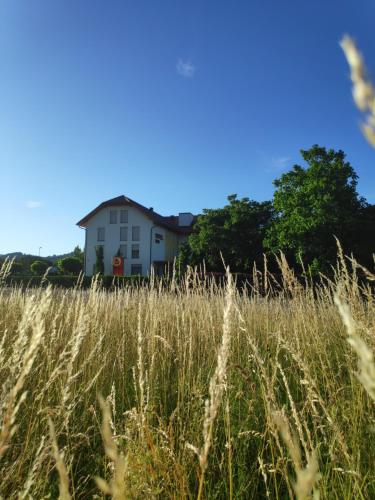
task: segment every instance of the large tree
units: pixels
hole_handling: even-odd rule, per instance
[[[252,268],[254,261],[261,261],[263,253],[263,240],[266,228],[272,218],[272,206],[270,202],[257,202],[246,198],[238,199],[236,195],[229,195],[228,204],[222,208],[216,209],[204,209],[203,214],[199,216],[194,228],[194,233],[189,238],[190,253],[184,246],[184,255],[189,255],[191,263],[198,264],[204,261],[209,270],[223,270],[222,256],[233,272],[249,272]]]
[[[366,202],[357,194],[357,175],[350,163],[345,160],[345,155],[343,151],[328,150],[315,144],[310,150],[301,150],[302,156],[306,163],[305,169],[299,165],[294,165],[293,169],[274,181],[276,189],[274,194],[273,203],[276,214],[274,221],[268,230],[265,245],[272,251],[282,250],[296,257],[300,256],[308,263],[319,262],[321,268],[326,267],[329,262],[334,262],[336,254],[336,244],[334,236],[339,239],[347,252],[353,252],[364,251],[358,240],[358,235],[360,220],[364,217],[368,219],[369,215]]]
[[[83,265],[84,261],[84,253],[78,244],[74,249],[73,252],[73,257],[77,258]]]

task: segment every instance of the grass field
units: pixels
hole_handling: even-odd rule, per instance
[[[151,283],[144,286],[105,291],[95,281],[90,290],[45,288],[25,289],[0,287],[0,372],[1,394],[0,445],[0,494],[4,498],[101,498],[108,494],[115,498],[313,498],[375,498],[375,369],[371,354],[375,349],[375,304],[369,285],[358,283],[356,268],[340,260],[334,281],[324,280],[314,287],[298,283],[285,261],[281,259],[282,280],[278,285],[264,270],[257,273],[253,288],[238,291],[229,275],[223,288],[190,272],[179,285],[173,280],[167,285]]]

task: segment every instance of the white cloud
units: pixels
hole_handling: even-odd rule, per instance
[[[274,158],[272,162],[274,167],[280,169],[280,170],[285,168],[291,160],[291,158],[289,157],[281,157],[277,158]]]
[[[26,207],[29,209],[31,209],[40,208],[42,206],[42,202],[38,201],[29,201],[26,203]]]
[[[279,156],[281,157],[274,157],[266,161],[264,167],[265,172],[275,174],[273,175],[278,174],[291,167],[291,163],[292,159],[291,157],[283,157]]]
[[[189,60],[185,61],[184,60],[180,58],[177,63],[176,68],[178,73],[182,76],[186,78],[193,78],[196,70],[196,67]]]
[[[276,158],[272,158],[270,168],[269,166],[269,171],[274,172],[279,172],[285,170],[288,166],[292,159],[291,157],[278,157]]]

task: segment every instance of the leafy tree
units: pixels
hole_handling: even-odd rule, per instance
[[[374,265],[373,255],[375,251],[375,205],[364,203],[359,213],[353,233],[353,240],[352,247],[354,255],[361,264],[367,267],[373,267]]]
[[[24,274],[25,272],[25,268],[23,262],[15,260],[12,265],[11,270],[11,275],[15,275]],[[0,266],[1,268],[1,263]]]
[[[31,269],[32,273],[39,276],[45,274],[45,273],[49,267],[50,267],[48,262],[47,261],[37,260],[31,264]]]
[[[73,256],[78,259],[81,263],[83,266],[84,258],[84,253],[78,244],[74,249],[73,252]]]
[[[192,250],[190,245],[188,241],[185,241],[179,246],[176,261],[176,267],[178,271],[179,272],[183,274],[186,270],[187,266],[192,262]]]
[[[96,256],[95,271],[96,274],[101,273],[99,274],[104,274],[104,252],[102,244],[95,247]]]
[[[57,265],[61,272],[65,274],[70,274],[77,275],[81,272],[82,268],[82,263],[80,259],[76,257],[66,257],[58,261]]]
[[[307,164],[306,169],[299,165],[294,165],[293,169],[274,181],[276,189],[274,194],[273,203],[276,215],[272,224],[268,229],[265,241],[265,246],[272,251],[282,250],[297,257],[299,256],[316,267],[318,261],[321,268],[334,261],[336,256],[336,244],[334,235],[340,240],[346,251],[358,251],[357,239],[359,219],[363,216],[366,206],[365,200],[359,197],[356,189],[357,185],[357,175],[350,163],[345,160],[345,155],[343,151],[328,150],[315,144],[310,150],[301,150],[302,157]]]
[[[272,218],[272,206],[270,202],[257,202],[246,198],[238,199],[236,194],[228,196],[228,205],[218,209],[204,209],[203,214],[199,216],[194,228],[194,233],[189,238],[189,242],[191,253],[190,259],[192,264],[198,264],[204,260],[208,270],[223,270],[222,256],[233,272],[249,272],[252,268],[254,261],[260,261],[263,257],[263,241],[265,230]],[[182,251],[184,257],[189,257],[189,250],[185,247]]]

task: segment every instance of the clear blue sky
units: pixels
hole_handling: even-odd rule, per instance
[[[77,244],[83,244],[83,232],[74,224],[101,201],[124,194],[166,215],[187,211],[198,213],[205,207],[223,207],[227,195],[233,193],[258,200],[271,199],[273,191],[272,180],[299,160],[299,150],[315,143],[344,150],[360,176],[359,193],[375,203],[375,152],[366,142],[359,129],[360,116],[352,102],[348,68],[338,43],[344,33],[354,36],[366,58],[371,74],[375,78],[375,4],[373,0],[235,0],[105,0],[0,0],[0,138],[1,220],[0,253],[15,251],[37,253],[40,245],[42,255],[69,251]]]

